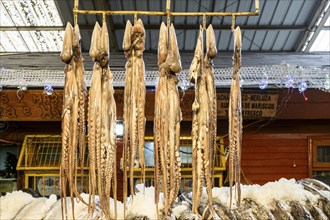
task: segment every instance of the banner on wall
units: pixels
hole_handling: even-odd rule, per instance
[[[16,90],[0,91],[0,121],[60,121],[62,113],[63,94],[63,90],[54,90],[53,94],[48,96],[41,90],[34,90],[20,91],[18,95]],[[243,118],[248,119],[253,119],[275,117],[277,108],[278,96],[277,91],[268,90],[260,91],[254,91],[242,90],[242,108]],[[180,92],[180,104],[183,120],[188,121],[192,119],[192,105],[194,101],[194,91],[189,90],[184,93]],[[227,118],[228,116],[229,96],[230,98],[229,90],[217,91],[217,99],[218,117],[223,118]],[[148,121],[154,121],[154,107],[155,93],[152,91],[148,91],[146,95],[146,103],[145,116]],[[122,119],[123,111],[124,90],[116,90],[115,96],[117,111],[117,119]]]
[[[249,119],[260,118],[268,118],[276,116],[278,97],[278,93],[275,91],[245,91],[245,89],[242,93],[242,112],[243,118]],[[228,117],[228,111],[230,95],[229,92],[221,92],[217,94],[217,100],[218,116],[223,117]]]

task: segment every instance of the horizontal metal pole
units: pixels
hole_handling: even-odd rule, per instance
[[[259,15],[259,11],[258,10],[254,12],[171,12],[151,11],[117,11],[97,10],[83,10],[73,9],[73,13],[82,14],[97,14],[104,15],[102,14],[109,15],[139,15],[160,16],[167,16],[168,14],[171,16],[255,16]]]
[[[244,25],[241,30],[291,30],[302,31],[306,30],[307,26],[301,25]],[[0,31],[58,31],[65,30],[65,26],[1,26]],[[198,30],[199,26],[199,24],[189,25],[179,24],[174,26],[177,29],[194,30]],[[212,27],[217,30],[229,30],[231,29],[231,25],[218,25],[216,24]],[[151,25],[146,24],[144,26],[146,30],[159,30],[160,26],[160,25],[156,24],[158,25],[150,24]],[[79,25],[80,30],[93,30],[94,26],[95,25]],[[125,25],[121,24],[116,24],[113,26],[114,30],[120,30],[125,29]],[[325,30],[329,30],[329,26],[325,26],[324,28]]]
[[[301,31],[306,30],[307,27],[303,25],[245,25],[240,28],[244,31],[245,30],[292,30]],[[180,24],[174,25],[175,29],[177,30],[181,29],[188,30],[198,30],[200,24],[194,24],[193,25],[189,24],[188,25]],[[218,30],[231,30],[231,25],[223,25],[211,24],[213,25],[213,29]],[[161,25],[157,25],[149,24],[151,25],[146,24],[144,26],[146,30],[159,30],[160,26]],[[121,24],[115,24],[114,26],[114,30],[125,29],[125,25]],[[237,23],[236,25],[238,26],[241,24]]]
[[[142,15],[159,16],[166,16],[167,14],[166,12],[150,11],[117,11],[99,10],[79,10],[73,9],[73,13],[82,14],[97,14],[104,15],[102,14],[109,15]]]
[[[257,12],[171,12],[170,15],[173,16],[237,16],[256,16],[260,14]]]

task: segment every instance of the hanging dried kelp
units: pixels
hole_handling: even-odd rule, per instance
[[[164,213],[167,217],[170,214],[171,206],[174,202],[178,194],[181,180],[181,169],[180,154],[179,150],[180,146],[180,128],[181,114],[178,89],[177,90],[178,78],[175,74],[181,71],[181,63],[177,41],[173,24],[171,25],[168,36],[168,29],[164,23],[161,23],[158,47],[158,56],[159,76],[158,83],[155,94],[155,107],[154,130],[154,134],[155,180],[155,202],[158,209],[159,195],[160,190],[163,191],[165,204]]]
[[[233,66],[233,70],[231,86],[230,93],[229,108],[228,112],[229,116],[229,174],[230,196],[230,208],[232,204],[232,192],[233,182],[235,182],[238,207],[240,205],[241,195],[240,185],[241,169],[241,156],[242,134],[242,115],[241,98],[240,81],[240,77],[241,51],[241,32],[238,26],[234,31],[234,45]]]
[[[105,22],[103,22],[102,30],[97,22],[95,26],[92,37],[90,55],[94,62],[93,73],[90,90],[89,98],[88,121],[89,131],[88,129],[89,143],[90,173],[90,214],[92,214],[95,208],[95,200],[96,186],[99,195],[101,208],[107,219],[110,219],[110,197],[111,189],[113,189],[114,199],[116,205],[116,192],[117,188],[116,171],[116,136],[115,132],[116,120],[116,106],[114,98],[113,79],[112,74],[108,65],[109,61],[109,40],[107,26]],[[116,212],[113,216],[116,218]]]
[[[215,41],[214,32],[212,26],[210,25],[206,32],[207,42],[207,51],[204,59],[203,38],[203,33],[204,29],[201,26],[194,56],[189,73],[190,80],[195,84],[195,99],[192,107],[193,113],[192,131],[193,171],[193,213],[198,214],[198,209],[202,193],[203,181],[205,184],[208,197],[208,204],[210,212],[209,218],[212,218],[214,212],[212,204],[212,176],[211,171],[213,170],[214,162],[214,154],[216,146],[216,96],[214,81],[214,77],[212,65],[212,59],[216,56],[217,52],[215,45]]]
[[[145,30],[141,19],[138,19],[133,26],[127,20],[123,43],[123,49],[127,60],[126,67],[126,75],[124,95],[124,116],[123,114],[124,122],[124,159],[123,163],[124,171],[124,204],[126,204],[127,190],[127,167],[130,175],[130,190],[132,197],[134,194],[134,189],[133,170],[137,152],[138,150],[139,163],[143,177],[143,184],[145,181],[145,177],[144,146],[145,122],[145,96],[146,92],[144,75],[145,77],[145,67],[143,59],[143,55],[145,40]]]

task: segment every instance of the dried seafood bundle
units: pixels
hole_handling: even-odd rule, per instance
[[[66,202],[67,190],[67,185],[69,185],[70,196],[72,203],[75,195],[80,200],[86,204],[86,203],[80,196],[77,190],[77,169],[79,165],[83,173],[85,145],[85,110],[86,88],[84,80],[84,72],[83,59],[80,48],[80,33],[78,25],[73,28],[71,24],[67,22],[63,44],[63,48],[61,54],[61,60],[67,64],[65,68],[65,78],[62,123],[62,155],[60,169],[60,192],[62,208],[62,218],[68,218],[67,213],[67,206]],[[72,206],[72,214],[74,218],[74,206]]]
[[[215,41],[214,32],[211,24],[206,31],[206,44],[207,50],[204,58],[203,39],[203,33],[204,29],[201,26],[197,42],[193,60],[189,72],[189,78],[195,85],[195,99],[192,107],[193,113],[192,130],[193,166],[193,185],[192,189],[193,193],[193,205],[192,212],[198,215],[198,209],[202,193],[203,181],[205,184],[208,197],[208,207],[210,211],[209,218],[212,218],[214,212],[212,204],[212,178],[211,171],[213,170],[216,145],[216,125],[217,121],[216,98],[216,94],[214,82],[213,66],[212,59],[216,56],[217,52]]]
[[[126,74],[124,96],[124,113],[123,117],[124,121],[124,149],[123,153],[124,155],[123,159],[124,177],[124,203],[126,206],[127,188],[127,171],[129,171],[130,181],[130,190],[132,197],[134,194],[133,170],[137,152],[139,157],[139,163],[143,177],[143,184],[145,181],[145,176],[144,147],[145,121],[145,98],[146,92],[144,74],[145,76],[145,65],[143,59],[143,55],[145,40],[145,30],[141,19],[138,19],[134,24],[134,26],[127,20],[123,43],[123,49],[127,60],[126,65]]]
[[[109,59],[109,40],[107,26],[105,22],[103,22],[102,29],[97,22],[93,31],[90,54],[94,62],[93,72],[89,94],[88,123],[89,128],[88,133],[88,141],[90,166],[89,185],[90,195],[89,202],[90,206],[89,213],[93,214],[95,207],[95,199],[96,187],[99,195],[101,208],[106,218],[110,219],[110,194],[112,189],[114,195],[115,205],[117,199],[116,193],[117,189],[116,168],[116,136],[115,132],[116,120],[116,104],[114,99],[113,78],[112,74],[108,65]],[[115,210],[114,218],[116,218],[116,207]]]
[[[240,205],[241,195],[240,183],[241,171],[241,156],[242,134],[242,113],[241,100],[240,79],[240,75],[239,73],[241,61],[241,32],[238,26],[234,31],[234,44],[233,67],[233,72],[230,92],[229,109],[229,172],[230,198],[230,208],[232,204],[232,193],[233,181],[236,185],[237,199],[238,206]]]
[[[169,30],[167,28],[164,23],[161,23],[158,47],[158,56],[159,76],[158,83],[155,94],[154,142],[155,172],[155,202],[158,208],[159,196],[160,189],[163,192],[165,201],[164,212],[167,217],[178,194],[181,181],[181,169],[180,154],[179,150],[180,146],[180,129],[181,113],[178,89],[177,90],[178,78],[176,74],[182,70],[180,56],[174,27],[172,23]]]

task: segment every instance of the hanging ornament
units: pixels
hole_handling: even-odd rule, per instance
[[[293,88],[294,86],[294,81],[292,76],[288,75],[286,75],[284,79],[284,83],[287,88]]]
[[[244,80],[242,77],[240,80],[240,88],[244,87],[243,86]]]
[[[189,87],[189,83],[187,79],[186,78],[182,78],[184,79],[181,79],[179,83],[179,87],[180,87],[182,91],[186,91]]]
[[[324,84],[324,89],[326,90],[330,90],[330,79],[329,74],[326,74],[326,76]]]
[[[44,85],[44,93],[47,95],[52,95],[53,93],[53,88],[51,84],[47,83]]]
[[[19,91],[26,91],[28,87],[28,86],[25,80],[23,79],[22,78],[19,82],[19,83],[18,87],[17,87]]]
[[[298,85],[298,89],[300,93],[302,93],[307,90],[307,83],[303,80],[299,82]]]
[[[262,89],[262,90],[267,88],[268,86],[268,75],[265,73],[264,72],[259,82],[259,88]]]

